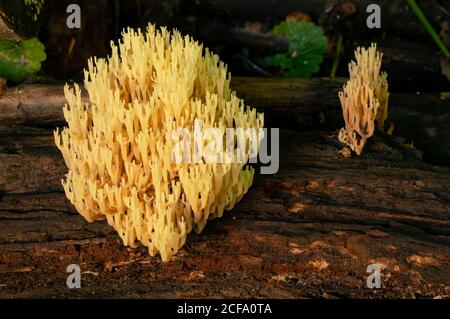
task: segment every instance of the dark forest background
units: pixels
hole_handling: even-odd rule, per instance
[[[272,27],[285,20],[312,21],[323,28],[328,40],[324,60],[316,76],[330,76],[332,67],[336,60],[338,38],[342,39],[343,49],[338,59],[337,76],[348,77],[347,64],[351,59],[356,46],[377,42],[384,53],[383,69],[388,72],[391,90],[406,92],[427,91],[449,91],[450,61],[443,55],[405,0],[263,0],[100,0],[96,1],[82,0],[45,0],[45,4],[36,22],[26,11],[22,0],[10,1],[1,0],[0,5],[3,19],[22,37],[38,37],[46,47],[47,59],[43,65],[43,73],[54,79],[79,79],[88,57],[108,55],[110,40],[119,38],[122,29],[127,26],[144,27],[150,22],[178,29],[183,33],[191,35],[218,54],[228,65],[233,75],[271,77],[284,76],[277,67],[267,66],[267,57],[279,52],[285,52],[289,44],[286,38],[272,33]],[[445,44],[450,48],[450,0],[422,0],[418,3]],[[366,25],[366,7],[372,3],[380,4],[382,11],[382,29],[369,29]],[[82,11],[82,29],[71,29],[66,28],[66,8],[71,3],[79,4]]]

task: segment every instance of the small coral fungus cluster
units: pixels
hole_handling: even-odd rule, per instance
[[[26,6],[27,6],[32,9],[33,19],[36,22],[44,6],[44,4],[45,0],[24,0]]]
[[[387,116],[388,108],[388,99],[389,95],[388,91],[387,74],[381,70],[382,53],[378,52],[375,43],[368,49],[358,47],[355,52],[356,62],[352,61],[349,65],[350,78],[339,95],[345,123],[345,128],[342,128],[339,133],[339,140],[350,147],[356,154],[360,155],[368,139],[374,134],[376,120],[377,128],[382,131]]]
[[[209,218],[222,216],[223,212],[232,208],[244,195],[252,183],[254,170],[246,165],[250,151],[247,147],[245,161],[238,163],[178,163],[173,161],[172,150],[175,144],[172,133],[179,128],[192,129],[195,121],[201,120],[204,128],[218,128],[222,130],[235,127],[260,129],[263,125],[263,115],[245,106],[229,88],[230,79],[225,66],[218,58],[189,37],[183,37],[176,30],[172,33],[163,28],[157,30],[151,24],[145,32],[127,29],[118,45],[112,44],[112,55],[106,59],[90,59],[88,69],[85,73],[85,86],[91,102],[83,104],[80,87],[64,88],[67,102],[63,113],[69,125],[61,131],[55,131],[55,142],[62,153],[69,170],[63,185],[67,197],[80,213],[89,221],[104,219],[117,230],[125,245],[136,246],[139,242],[148,247],[149,253],[154,256],[158,251],[164,261],[168,261],[184,244],[188,233],[193,229],[200,233]]]

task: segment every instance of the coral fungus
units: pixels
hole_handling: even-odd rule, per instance
[[[112,54],[106,59],[90,59],[84,82],[90,102],[86,104],[82,103],[81,90],[76,84],[74,88],[65,87],[66,104],[64,114],[69,126],[55,133],[55,141],[69,169],[63,184],[66,195],[77,211],[90,222],[106,218],[109,224],[115,228],[125,244],[134,247],[141,243],[147,247],[151,256],[159,252],[163,261],[168,261],[184,244],[188,233],[193,229],[200,233],[209,218],[222,216],[224,210],[229,210],[241,199],[252,183],[254,170],[246,164],[251,154],[250,147],[245,147],[245,160],[238,163],[173,162],[172,152],[176,142],[173,138],[174,131],[179,128],[193,130],[194,122],[201,119],[204,128],[218,128],[223,131],[229,128],[254,128],[260,130],[263,126],[263,115],[246,106],[229,88],[230,79],[225,65],[217,57],[188,36],[183,37],[178,31],[169,32],[164,27],[157,31],[153,25],[149,25],[146,31],[128,29],[123,34],[123,39],[116,45],[112,43]],[[262,137],[260,133],[258,140],[258,147]]]
[[[32,13],[34,22],[35,20],[36,22],[44,6],[44,4],[45,0],[25,0],[25,5],[29,7],[33,11]]]
[[[387,74],[381,70],[382,53],[377,51],[376,44],[372,44],[368,49],[358,47],[355,52],[356,62],[352,61],[349,65],[350,78],[339,95],[345,123],[345,128],[342,128],[339,133],[339,139],[342,143],[346,144],[360,156],[368,138],[373,135],[375,127],[375,120],[377,123],[377,127],[382,131],[387,117],[388,107],[388,99],[389,95],[388,91]]]

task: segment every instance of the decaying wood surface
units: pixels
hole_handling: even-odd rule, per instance
[[[450,297],[450,167],[433,165],[417,159],[416,151],[402,144],[402,140],[386,136],[371,140],[361,157],[344,158],[339,152],[341,145],[337,142],[336,129],[342,125],[337,93],[345,80],[318,79],[300,80],[234,78],[232,84],[240,96],[266,114],[266,127],[282,127],[280,143],[280,171],[274,175],[257,175],[254,186],[238,205],[220,219],[210,221],[201,235],[191,234],[186,244],[171,263],[162,263],[159,257],[149,257],[144,247],[135,249],[123,247],[118,236],[105,222],[87,223],[74,209],[65,197],[60,182],[67,170],[60,154],[54,145],[52,131],[57,125],[63,125],[62,108],[64,101],[62,85],[27,85],[11,88],[0,96],[0,297],[269,297],[273,298],[326,297]],[[401,135],[419,141],[414,134],[421,136],[425,146],[449,143],[449,100],[438,94],[391,94],[390,118]],[[71,263],[80,264],[82,272],[82,289],[68,289],[66,267]],[[377,263],[382,269],[382,289],[366,288],[367,265]]]
[[[345,82],[343,78],[333,79],[320,78],[306,79],[286,79],[234,77],[232,81],[232,86],[239,96],[245,99],[246,103],[265,113],[266,126],[284,128],[297,131],[312,130],[334,130],[343,126],[342,113],[337,94]],[[424,152],[424,159],[428,162],[450,164],[450,104],[450,99],[447,95],[439,93],[421,93],[417,94],[399,93],[392,93],[390,97],[387,125],[394,124],[394,135],[406,138],[407,142],[413,142],[416,147]],[[64,123],[62,108],[65,102],[63,90],[63,85],[24,85],[11,88],[0,97],[0,127],[7,127],[12,125],[45,126]]]
[[[0,129],[0,297],[225,297],[269,297],[274,298],[327,297],[450,297],[450,167],[431,165],[406,156],[403,152],[380,139],[373,140],[362,157],[343,158],[338,152],[339,146],[333,132],[281,132],[280,171],[275,175],[257,176],[255,184],[239,204],[222,218],[210,221],[201,235],[191,234],[185,246],[170,263],[162,263],[159,257],[149,257],[145,248],[130,249],[122,246],[119,238],[105,222],[88,223],[75,212],[63,193],[60,180],[67,170],[54,144],[50,128],[16,126]],[[68,289],[66,267],[73,263],[80,264],[82,273],[82,289]],[[382,269],[382,289],[367,289],[367,265],[377,263]]]

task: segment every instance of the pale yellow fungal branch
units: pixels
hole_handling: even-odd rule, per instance
[[[345,127],[340,130],[339,135],[339,140],[348,146],[360,156],[368,138],[372,137],[376,125],[379,130],[383,131],[388,112],[388,100],[389,96],[387,78],[387,74],[381,71],[381,64],[383,54],[377,51],[376,44],[372,44],[368,49],[358,47],[355,52],[356,62],[352,61],[349,65],[350,78],[339,95],[345,123]]]
[[[32,13],[34,22],[35,20],[36,22],[44,6],[45,0],[24,0],[25,5],[31,8],[33,12]]]
[[[226,129],[236,127],[262,129],[264,116],[247,107],[230,89],[230,77],[225,66],[218,57],[187,36],[183,37],[177,30],[171,33],[164,28],[157,30],[150,24],[145,32],[127,29],[118,45],[112,44],[112,55],[106,59],[91,59],[85,72],[85,87],[89,96],[90,104],[83,104],[79,86],[65,87],[66,104],[64,108],[64,115],[69,127],[54,132],[55,142],[62,154],[69,170],[63,183],[67,197],[81,215],[89,221],[104,219],[115,228],[125,244],[134,247],[140,243],[147,246],[151,256],[159,253],[164,261],[168,261],[184,245],[188,233],[194,230],[200,233],[209,219],[222,216],[224,210],[231,210],[247,191],[253,182],[254,169],[245,165],[249,158],[249,147],[245,148],[244,161],[227,163],[173,162],[171,155],[175,142],[171,134],[178,128],[186,128],[193,132],[195,120],[201,120],[204,128],[219,128],[224,134]],[[259,135],[257,148],[262,139]]]

